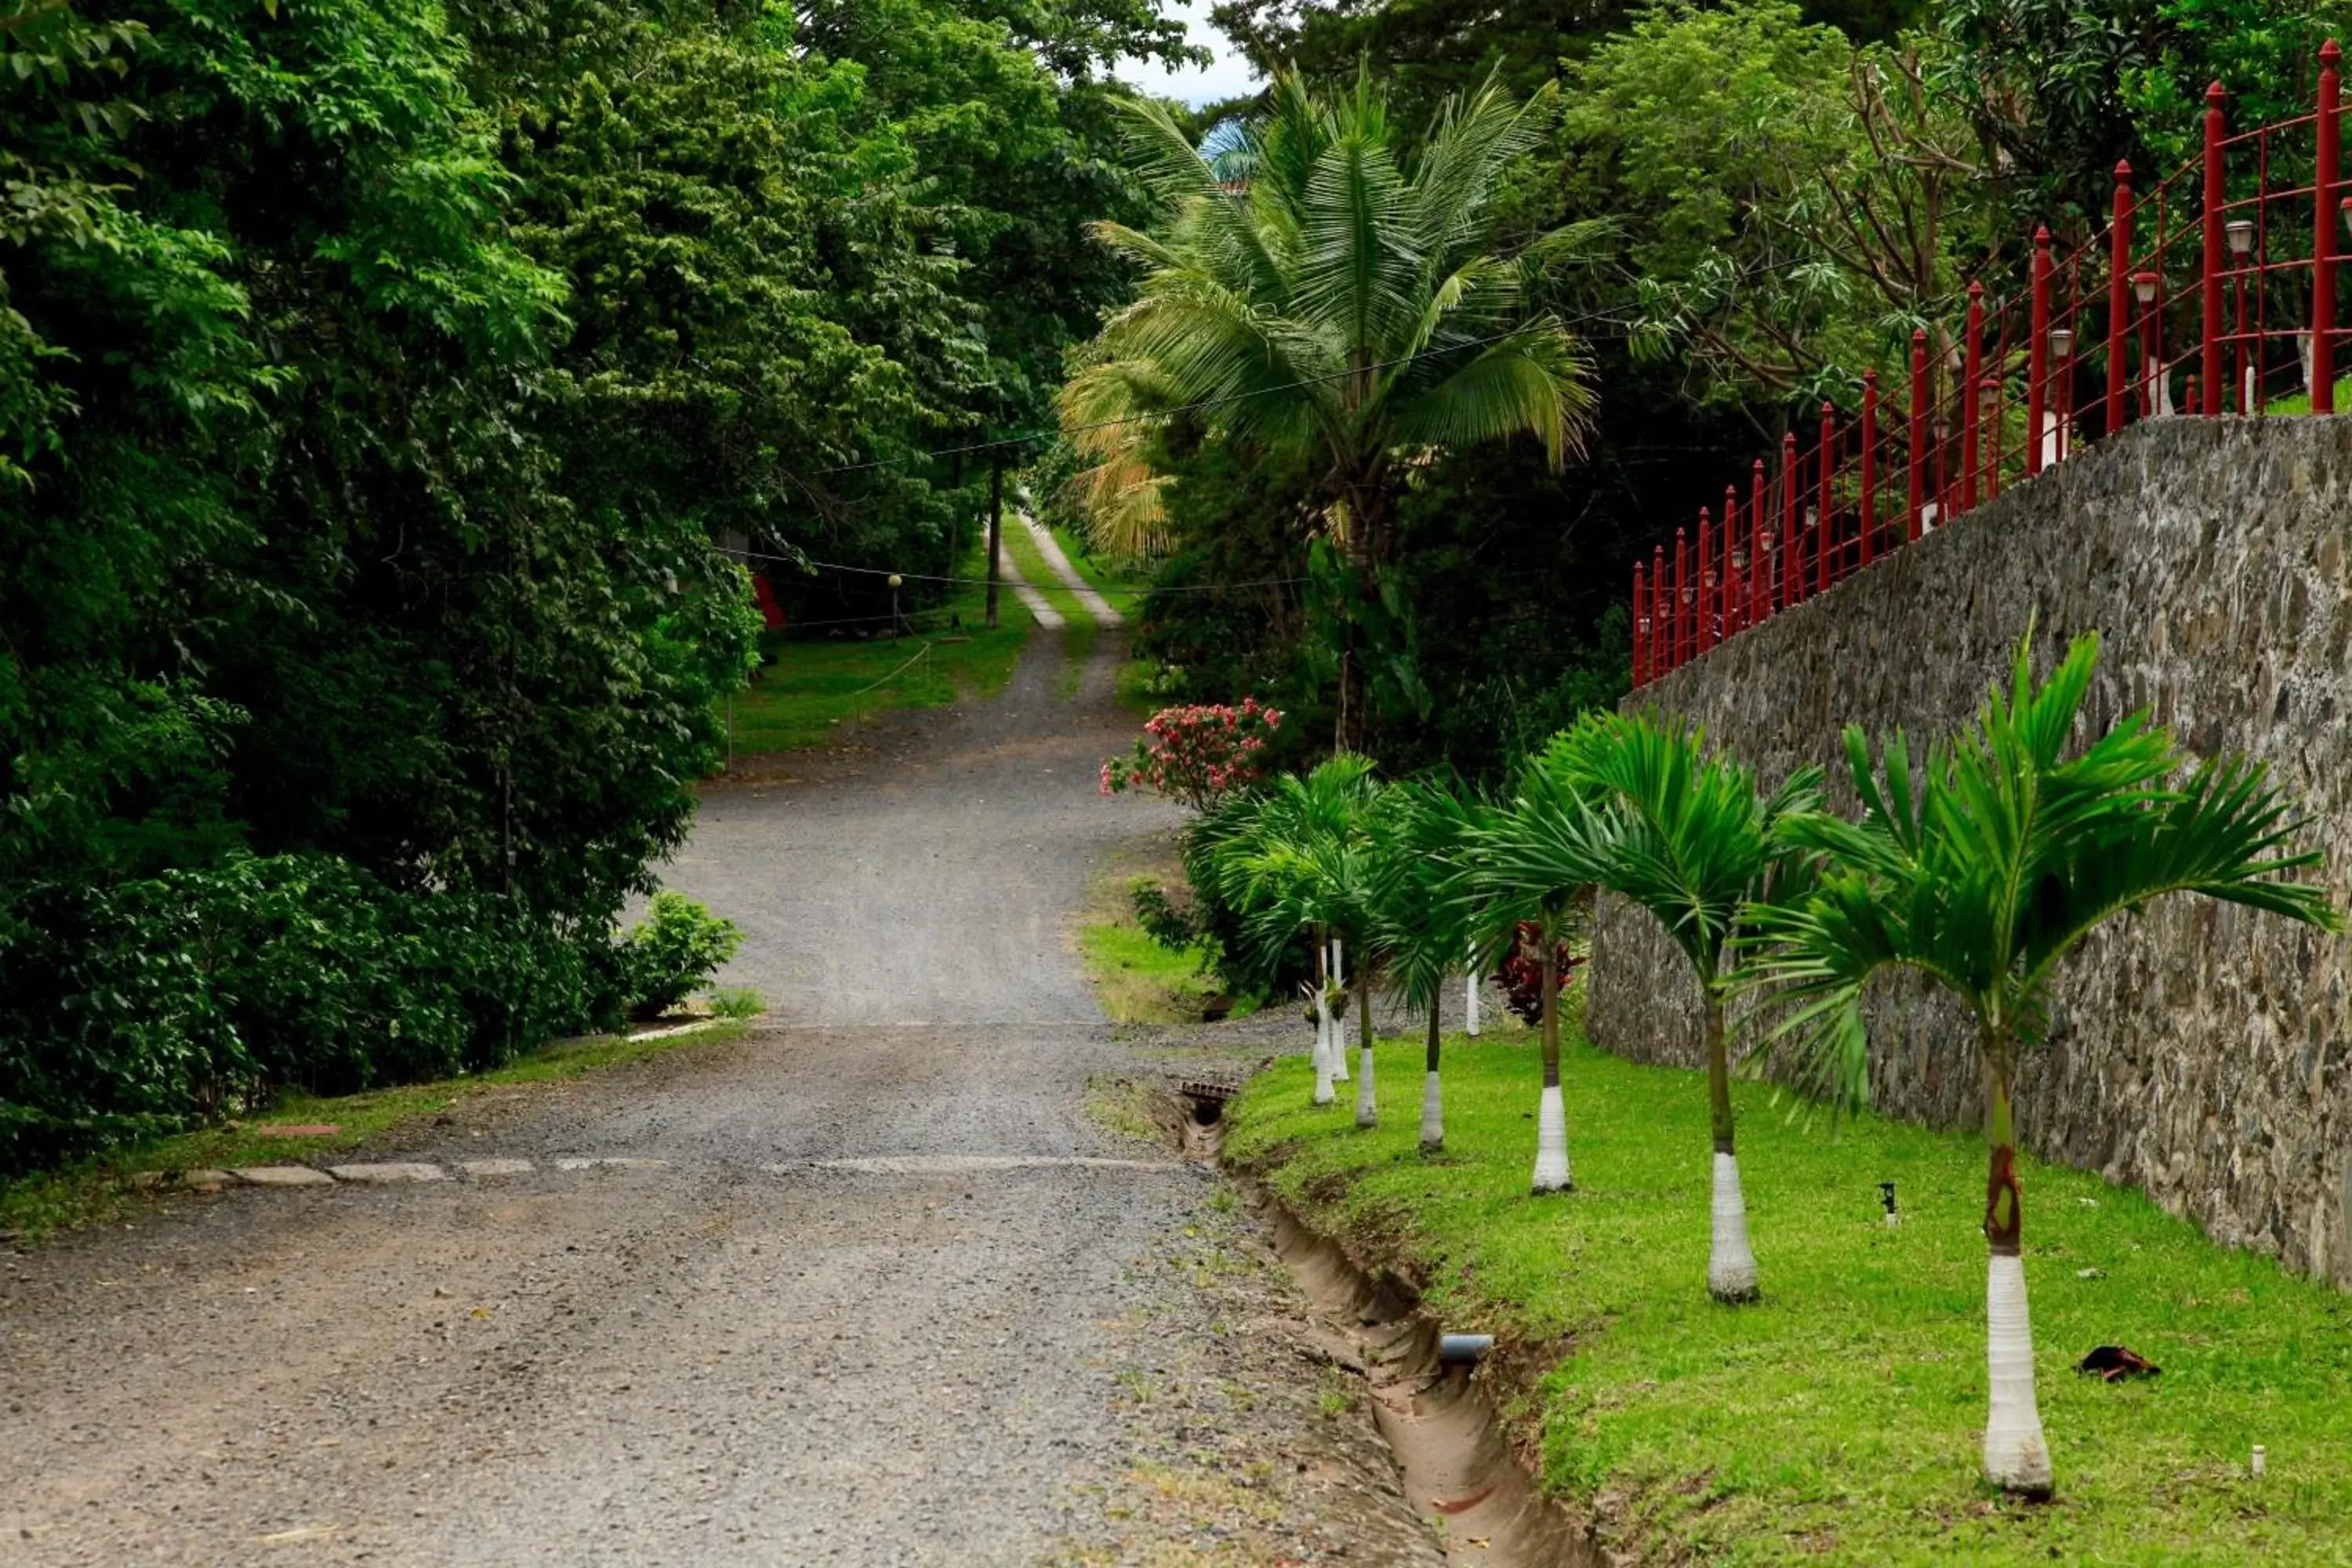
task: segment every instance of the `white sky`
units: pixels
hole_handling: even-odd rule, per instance
[[[1184,18],[1190,41],[1211,49],[1217,57],[1210,68],[1168,71],[1156,62],[1122,61],[1114,73],[1120,79],[1155,95],[1171,98],[1194,105],[1241,96],[1257,86],[1258,77],[1233,47],[1209,22],[1207,14],[1213,0],[1160,0],[1163,12]]]

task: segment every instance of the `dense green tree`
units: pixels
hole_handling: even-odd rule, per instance
[[[1156,500],[1154,413],[1201,407],[1207,438],[1310,456],[1319,474],[1313,520],[1332,552],[1310,557],[1310,586],[1325,624],[1338,626],[1338,735],[1342,750],[1361,744],[1382,678],[1408,697],[1418,686],[1395,662],[1411,650],[1390,628],[1411,626],[1396,564],[1395,499],[1402,472],[1425,455],[1531,437],[1556,467],[1580,440],[1591,396],[1577,341],[1557,317],[1530,306],[1530,289],[1575,237],[1553,233],[1508,253],[1495,247],[1493,196],[1517,159],[1536,145],[1552,109],[1549,96],[1521,106],[1493,86],[1447,108],[1419,155],[1406,159],[1384,101],[1367,76],[1348,94],[1319,100],[1298,77],[1282,79],[1270,111],[1244,131],[1246,182],[1225,180],[1163,109],[1139,107],[1132,160],[1168,213],[1155,234],[1107,223],[1097,233],[1145,271],[1138,300],[1117,314],[1063,395],[1064,419],[1079,448],[1098,464],[1089,481],[1091,510],[1129,529]]]

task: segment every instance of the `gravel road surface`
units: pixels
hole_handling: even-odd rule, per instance
[[[1319,1363],[1288,1287],[1218,1177],[1088,1115],[1089,1084],[1168,1071],[1171,1042],[1115,1038],[1069,952],[1068,929],[1097,854],[1173,822],[1155,803],[1097,797],[1094,766],[1133,731],[1106,701],[1114,637],[1066,700],[1057,638],[1041,633],[1001,700],[869,725],[836,752],[771,759],[709,793],[697,833],[667,880],[744,924],[750,938],[726,979],[759,987],[772,1010],[745,1038],[679,1048],[590,1079],[502,1092],[362,1157],[530,1163],[511,1175],[174,1196],[117,1226],[0,1258],[0,1563],[1350,1563],[1437,1562],[1340,1374]]]

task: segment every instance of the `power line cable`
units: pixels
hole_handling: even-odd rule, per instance
[[[1609,318],[1613,325],[1631,326],[1613,320],[1606,310],[1559,321],[1530,322],[1503,333],[1421,351],[1385,362],[1303,378],[1288,383],[1205,398],[1186,405],[1074,426],[1043,427],[960,447],[936,448],[810,471],[811,479],[864,471],[923,460],[990,451],[1055,437],[1174,417],[1183,414],[1407,364],[1425,358],[1482,347],[1555,326],[1566,329]]]
[[[894,572],[889,569],[856,566],[813,560],[808,558],[712,545],[713,552],[739,559],[782,562],[793,565],[876,576],[900,576],[903,580],[972,585],[986,585],[988,578]],[[1226,584],[1162,585],[1155,584],[1088,584],[1098,591],[1146,593],[1165,592],[1223,592],[1254,587],[1287,585],[1309,580],[1302,575]],[[828,623],[797,623],[803,626]]]

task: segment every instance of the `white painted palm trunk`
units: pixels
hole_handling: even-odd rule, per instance
[[[1465,973],[1465,1029],[1468,1037],[1475,1037],[1480,1035],[1479,1004],[1479,976],[1475,971]]]
[[[1335,1052],[1332,1038],[1332,1019],[1326,994],[1318,989],[1315,998],[1317,1016],[1317,1035],[1313,1056],[1315,1080],[1312,1102],[1318,1106],[1330,1105],[1336,1099],[1331,1064]]]
[[[1368,1129],[1376,1126],[1378,1113],[1374,1085],[1374,1053],[1368,1040],[1360,1049],[1360,1076],[1356,1107],[1356,1126]]]
[[[1350,1079],[1347,1058],[1348,1040],[1347,1011],[1344,999],[1347,995],[1343,964],[1343,950],[1341,939],[1334,937],[1329,940],[1328,955],[1331,989],[1343,998],[1342,1005],[1332,1016],[1331,1053],[1333,1064],[1332,1073],[1336,1081],[1344,1083]]]
[[[1755,1299],[1759,1287],[1758,1267],[1750,1247],[1736,1155],[1720,1150],[1714,1154],[1711,1247],[1708,1269],[1708,1290],[1719,1301],[1742,1301]]]
[[[1436,1070],[1429,1070],[1425,1074],[1422,1103],[1419,1139],[1421,1148],[1425,1151],[1433,1151],[1442,1148],[1444,1140],[1442,1095],[1440,1073]]]
[[[2045,1495],[2053,1489],[2052,1465],[2038,1413],[2025,1279],[2020,1257],[1993,1254],[1988,1260],[1988,1354],[1990,1405],[1982,1458],[1987,1479],[2011,1492]]]
[[[1538,1117],[1538,1145],[1531,1186],[1536,1194],[1569,1191],[1571,1177],[1561,1088],[1554,1084],[1542,1089]]]

